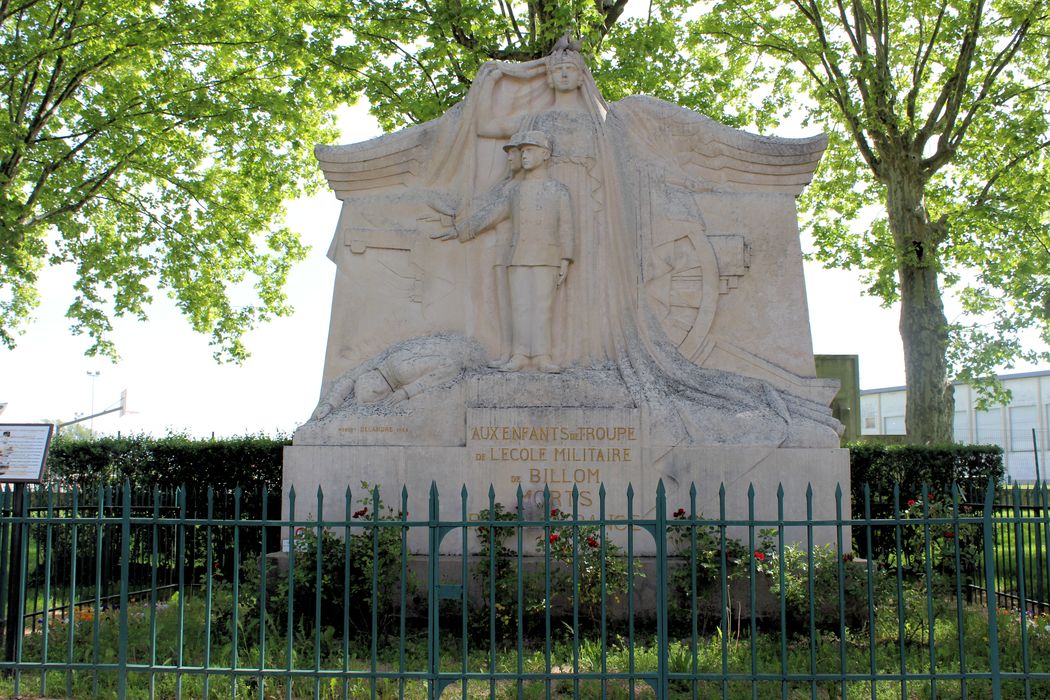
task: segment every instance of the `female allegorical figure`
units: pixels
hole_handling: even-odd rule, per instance
[[[484,66],[475,81],[477,100],[476,135],[505,141],[518,132],[542,131],[551,137],[550,176],[568,188],[572,202],[576,247],[572,272],[561,289],[555,306],[554,333],[557,360],[567,365],[585,366],[614,358],[611,338],[601,332],[604,313],[599,274],[603,264],[601,240],[609,235],[603,219],[605,181],[598,168],[599,158],[598,142],[607,110],[605,103],[599,94],[577,48],[562,39],[547,58],[523,63],[489,63]]]

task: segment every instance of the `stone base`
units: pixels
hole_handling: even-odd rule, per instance
[[[677,508],[690,509],[690,484],[696,484],[696,510],[708,519],[719,519],[719,486],[725,485],[725,519],[737,523],[728,528],[728,536],[748,542],[748,488],[753,485],[755,530],[774,526],[778,516],[777,486],[783,485],[783,520],[800,522],[807,519],[806,488],[812,486],[812,520],[836,521],[836,488],[841,488],[841,519],[850,519],[849,451],[839,448],[780,448],[737,446],[642,447],[637,434],[632,433],[631,409],[624,409],[620,420],[604,426],[559,422],[577,427],[565,434],[553,423],[555,434],[501,433],[512,426],[491,424],[491,433],[469,435],[466,446],[429,446],[295,445],[284,449],[284,518],[289,518],[288,495],[295,487],[295,521],[317,521],[318,487],[324,492],[322,520],[341,523],[348,517],[345,496],[348,485],[352,492],[351,513],[372,502],[362,483],[379,487],[384,504],[399,512],[403,488],[407,489],[408,520],[418,523],[428,520],[431,483],[437,483],[442,521],[461,521],[464,508],[469,520],[488,507],[490,483],[497,503],[513,513],[520,486],[527,521],[544,519],[544,488],[550,488],[550,506],[571,513],[573,488],[578,489],[578,507],[582,519],[600,518],[600,488],[606,488],[605,511],[607,519],[627,519],[629,485],[633,487],[632,516],[641,519],[653,519],[658,482],[663,479],[667,495],[668,519]],[[636,554],[653,554],[654,540],[642,527],[635,527],[632,538]],[[409,541],[413,554],[427,552],[427,527],[411,527]],[[833,524],[814,527],[815,544],[835,543],[838,535]],[[442,553],[461,553],[461,535],[455,532],[443,540]],[[807,536],[804,525],[787,529],[786,540],[805,544]],[[610,525],[610,537],[623,547],[628,541],[627,527]],[[540,527],[526,529],[524,540],[531,547],[543,531]],[[849,527],[843,529],[843,545],[849,549]],[[477,546],[472,531],[469,548]],[[471,421],[480,429],[485,420]],[[462,494],[467,484],[465,508]]]

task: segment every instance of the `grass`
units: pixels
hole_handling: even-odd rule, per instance
[[[784,638],[773,632],[724,639],[716,633],[696,639],[672,639],[668,652],[672,698],[720,697],[737,698],[901,698],[963,698],[963,682],[943,675],[990,671],[988,609],[966,605],[959,616],[955,600],[927,597],[923,591],[908,589],[899,605],[892,597],[877,607],[875,627],[847,633],[842,640],[834,631]],[[395,635],[376,638],[376,659],[371,658],[372,637],[366,630],[343,642],[330,627],[316,634],[299,631],[291,640],[269,633],[263,649],[256,635],[246,639],[244,620],[238,620],[238,640],[234,645],[231,597],[225,587],[216,587],[209,612],[206,596],[198,595],[153,608],[141,603],[128,607],[128,662],[153,667],[127,673],[128,698],[269,698],[287,698],[290,668],[304,673],[291,681],[291,698],[356,698],[373,697],[414,699],[427,697],[427,683],[418,677],[428,669],[425,629],[410,631],[402,651]],[[634,637],[585,635],[574,648],[569,627],[559,626],[548,654],[541,641],[527,641],[525,650],[503,645],[496,650],[494,668],[501,673],[541,674],[550,679],[496,680],[453,681],[442,698],[533,698],[554,697],[598,698],[603,690],[609,698],[655,697],[642,675],[656,673],[659,653],[651,634],[640,631]],[[0,696],[117,698],[121,616],[118,611],[80,611],[72,621],[53,619],[47,631],[26,635],[19,675],[0,679]],[[1003,698],[1050,698],[1050,680],[1030,677],[1032,673],[1050,673],[1050,617],[1023,617],[1017,613],[996,610],[1002,670],[1028,677],[1004,682]],[[440,656],[442,671],[488,673],[493,666],[485,634],[481,640],[468,639],[466,653],[459,635],[443,635]],[[876,681],[802,679],[781,683],[780,674],[873,674]],[[965,695],[976,700],[992,696],[988,680],[966,679]],[[46,658],[48,663],[101,664],[102,671],[87,668],[31,670]],[[884,677],[902,670],[912,675],[933,673],[937,680],[911,679],[906,684]],[[260,691],[259,674],[237,675],[229,669],[259,669],[261,658],[269,672]],[[604,682],[586,676],[602,673],[633,675],[634,679],[615,677]],[[342,677],[342,669],[377,674],[375,678]],[[380,676],[408,670],[405,681]],[[333,672],[331,677],[313,676],[317,668]],[[721,681],[723,673],[745,677]]]

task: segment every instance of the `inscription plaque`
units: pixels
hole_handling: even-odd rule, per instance
[[[467,450],[476,468],[489,465],[493,477],[506,474],[506,478],[494,478],[505,505],[514,505],[517,485],[521,486],[527,507],[532,511],[544,505],[544,489],[549,489],[551,506],[555,508],[571,508],[573,488],[578,490],[581,510],[597,507],[599,485],[624,482],[641,464],[639,409],[565,408],[534,407],[509,409],[493,408],[472,408],[467,410]]]

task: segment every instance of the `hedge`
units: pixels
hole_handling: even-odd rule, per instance
[[[211,486],[217,493],[230,493],[239,485],[246,495],[258,495],[265,485],[273,495],[280,495],[283,447],[291,443],[288,439],[251,436],[221,439],[197,440],[178,435],[156,438],[141,435],[125,437],[103,437],[91,440],[56,439],[52,444],[48,460],[47,479],[50,483],[95,488],[101,485],[117,486],[128,480],[136,490],[157,486],[164,488]]]
[[[868,484],[873,504],[880,503],[891,504],[894,484],[900,484],[901,502],[920,497],[923,483],[935,491],[950,493],[951,484],[958,484],[966,495],[982,494],[991,478],[997,485],[1004,479],[1003,449],[995,445],[965,445],[955,444],[931,446],[917,445],[888,445],[866,442],[847,443],[850,454],[852,494],[855,513],[863,514],[863,485]]]
[[[864,518],[864,484],[869,487],[872,518],[892,518],[894,485],[899,484],[899,504],[902,512],[910,499],[922,499],[923,484],[933,493],[949,499],[953,484],[960,486],[960,501],[981,501],[990,478],[996,485],[1004,481],[1003,449],[995,445],[965,445],[955,444],[931,446],[900,444],[890,445],[868,442],[855,442],[845,445],[850,451],[852,510],[853,518]],[[880,528],[873,531],[873,555],[877,558],[892,550],[892,528]],[[857,551],[863,556],[868,556],[863,527],[854,527],[853,532]]]

